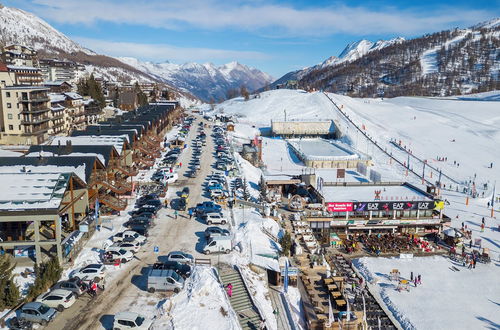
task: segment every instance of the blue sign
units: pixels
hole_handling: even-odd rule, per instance
[[[154,246],[154,253],[159,253],[159,247],[158,246]]]

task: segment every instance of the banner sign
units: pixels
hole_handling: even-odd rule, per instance
[[[353,207],[352,211],[359,212],[370,211],[374,211],[411,210],[430,210],[434,209],[434,201],[425,202],[405,201],[399,201],[397,202],[362,202],[352,203]]]
[[[340,212],[353,211],[353,203],[347,202],[343,203],[327,203],[327,207],[329,212]]]

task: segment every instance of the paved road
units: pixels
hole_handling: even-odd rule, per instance
[[[203,234],[206,225],[194,219],[190,220],[185,212],[181,212],[177,220],[173,219],[173,209],[162,209],[159,213],[155,226],[151,229],[149,239],[143,248],[136,255],[136,259],[123,266],[120,275],[111,283],[107,283],[106,290],[91,301],[87,298],[80,298],[72,307],[61,314],[46,329],[100,329],[110,327],[112,323],[112,315],[120,311],[132,310],[134,305],[138,308],[152,309],[161,298],[166,296],[165,292],[152,294],[145,291],[145,276],[141,276],[148,266],[156,261],[158,256],[164,255],[173,250],[181,250],[191,253],[196,257],[207,258],[199,252],[204,244]],[[207,136],[207,144],[203,149],[201,160],[201,170],[197,178],[189,179],[183,175],[188,169],[188,164],[191,158],[192,151],[190,147],[181,154],[180,160],[183,165],[179,172],[179,181],[169,188],[179,192],[185,185],[189,186],[191,192],[188,207],[193,206],[207,198],[202,197],[202,184],[206,177],[212,170],[214,145],[211,136],[211,129],[205,129]],[[197,126],[200,119],[198,118],[194,123],[187,140],[188,146],[196,135]],[[161,251],[158,255],[153,252],[154,246],[158,246]],[[214,262],[218,256],[211,256]]]

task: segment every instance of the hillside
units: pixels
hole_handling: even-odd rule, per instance
[[[160,80],[189,92],[201,99],[208,102],[212,99],[217,101],[226,99],[228,91],[244,86],[251,91],[256,90],[268,84],[273,80],[271,76],[258,70],[236,62],[232,62],[218,67],[211,63],[200,64],[196,63],[186,63],[181,65],[167,62],[163,63],[142,62],[134,58],[124,57],[126,58],[119,58],[122,62],[139,69],[144,72]]]
[[[70,60],[84,65],[86,73],[95,73],[110,81],[125,81],[136,80],[142,82],[152,82],[163,83],[173,90],[179,91],[191,98],[190,94],[208,102],[212,96],[216,101],[225,99],[228,91],[244,85],[250,90],[255,90],[270,83],[273,79],[268,75],[256,69],[234,62],[219,67],[209,64],[188,63],[181,65],[169,63],[156,64],[148,62],[142,62],[133,58],[123,58],[119,59],[99,54],[83,47],[69,38],[35,15],[19,9],[0,6],[0,45],[19,44],[30,47],[38,51],[41,58],[47,57]]]
[[[298,80],[299,86],[306,89],[320,89],[354,96],[367,97],[382,95],[389,97],[408,95],[444,96],[456,95],[500,89],[500,18],[465,29],[457,29],[439,32],[408,40],[398,38],[387,41],[372,42],[364,40],[351,44],[337,57],[331,57],[322,63],[302,70],[291,72],[274,82],[271,86],[291,80]]]

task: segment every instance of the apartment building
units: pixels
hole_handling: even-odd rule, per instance
[[[76,82],[76,73],[77,67],[76,63],[69,61],[54,59],[42,59],[39,61],[42,77],[43,75],[43,80],[48,81],[56,82],[60,81],[64,81],[72,83]]]
[[[37,67],[38,63],[37,52],[31,48],[19,45],[10,45],[2,48],[2,62],[10,65],[22,67]]]

